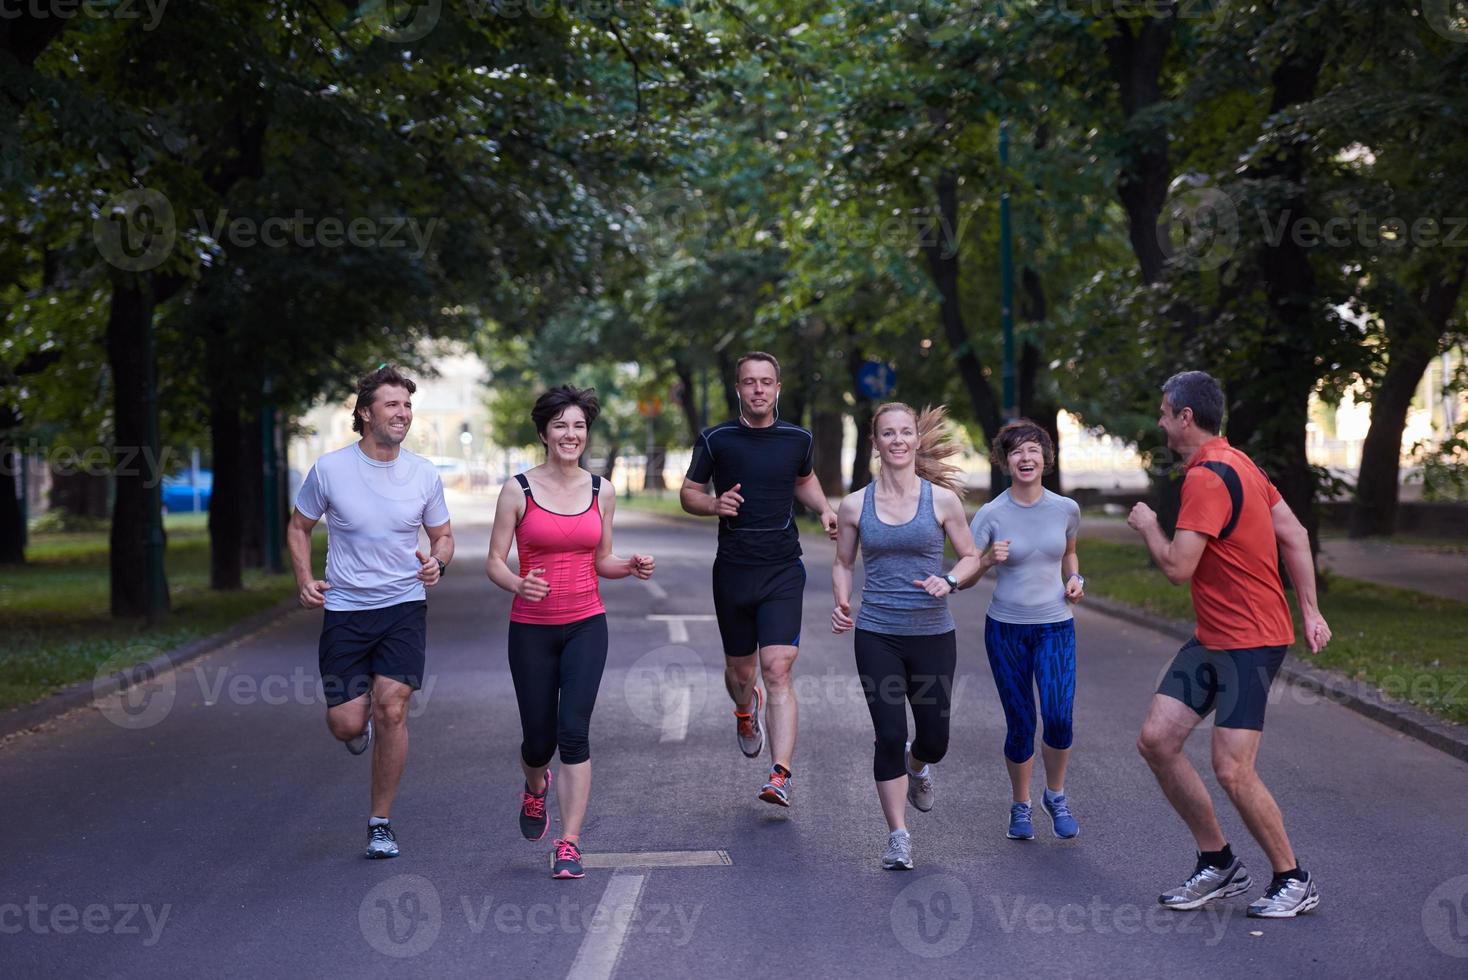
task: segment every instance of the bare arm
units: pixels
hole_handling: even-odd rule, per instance
[[[507,562],[510,547],[513,542],[515,529],[524,512],[525,499],[517,484],[506,482],[501,488],[497,503],[490,543],[485,566],[487,576],[499,587],[530,601],[538,601],[549,594],[549,585],[537,573],[544,569],[525,570],[527,574],[522,577],[509,569]]]
[[[1331,636],[1329,628],[1318,607],[1314,566],[1308,533],[1285,502],[1281,499],[1270,511],[1280,555],[1291,580],[1301,610],[1306,641],[1312,653],[1317,653],[1325,647]]]
[[[983,557],[975,545],[961,500],[953,490],[934,486],[933,498],[937,515],[948,538],[958,556],[958,560],[949,572],[959,583],[960,589],[967,582],[976,581],[985,569]]]
[[[318,520],[305,517],[299,510],[293,510],[287,529],[287,543],[293,570],[298,587],[298,600],[304,608],[321,608],[325,602],[324,592],[330,588],[329,582],[315,579],[311,564],[312,546],[312,532]]]
[[[739,507],[743,501],[743,497],[739,494],[742,484],[736,484],[722,495],[715,496],[706,492],[702,486],[685,477],[680,489],[680,503],[685,512],[698,516],[737,516]]]
[[[832,510],[822,487],[813,470],[804,477],[797,479],[794,490],[796,499],[802,504],[818,514],[823,527],[834,541],[837,537],[837,513]]]
[[[1067,543],[1067,548],[1062,558],[1061,567],[1066,599],[1073,603],[1080,601],[1084,596],[1084,588],[1080,577],[1076,538],[1068,538]]]
[[[597,547],[595,565],[597,574],[602,578],[617,579],[633,575],[643,579],[650,578],[654,567],[653,556],[635,554],[627,559],[618,558],[613,552],[613,525],[615,506],[615,490],[609,481],[603,481],[600,496],[600,505],[602,516],[602,533]]]
[[[1170,541],[1158,522],[1155,512],[1145,503],[1140,502],[1134,505],[1127,523],[1141,534],[1154,562],[1174,585],[1189,582],[1208,542],[1208,537],[1200,532],[1184,529],[1177,530]]]
[[[441,576],[440,561],[446,566],[451,562],[454,552],[454,542],[450,521],[436,527],[424,527],[429,540],[429,552],[426,556],[420,552],[414,552],[420,563],[418,578],[428,586],[436,585]]]
[[[850,605],[853,583],[853,572],[859,544],[859,525],[862,503],[860,490],[844,498],[837,513],[837,549],[832,571],[833,590],[835,603],[832,618],[832,628],[835,633],[845,632],[855,626],[850,614]]]

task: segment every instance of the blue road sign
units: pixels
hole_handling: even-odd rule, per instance
[[[870,399],[880,399],[888,397],[895,388],[896,380],[895,369],[889,364],[873,360],[868,360],[862,364],[857,373],[856,384],[859,396]]]

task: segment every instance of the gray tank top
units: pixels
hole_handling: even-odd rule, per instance
[[[955,629],[946,599],[935,598],[911,583],[943,572],[945,535],[932,506],[932,484],[920,479],[920,497],[915,516],[903,525],[890,525],[878,518],[875,507],[875,482],[867,485],[858,529],[865,577],[856,627],[872,632],[896,635],[939,635]]]

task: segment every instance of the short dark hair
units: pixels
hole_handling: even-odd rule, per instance
[[[1175,415],[1186,407],[1192,410],[1194,422],[1203,430],[1215,435],[1221,432],[1225,403],[1223,391],[1218,381],[1206,372],[1193,370],[1176,373],[1167,380],[1162,387],[1163,394]]]
[[[781,378],[781,370],[779,362],[775,356],[763,351],[751,351],[738,358],[735,367],[735,379],[737,384],[740,377],[743,364],[753,360],[769,362],[775,369],[777,383]]]
[[[1055,451],[1053,442],[1047,431],[1040,425],[1026,418],[1020,418],[1006,424],[996,434],[991,443],[989,456],[991,463],[1007,474],[1009,473],[1007,458],[1008,454],[1023,443],[1034,442],[1040,446],[1044,462],[1044,472],[1048,473],[1053,469],[1055,461]]]
[[[600,407],[593,388],[581,389],[569,384],[551,388],[538,397],[531,410],[531,416],[538,435],[543,439],[548,425],[570,407],[580,407],[589,428],[599,415]]]
[[[376,370],[360,378],[357,384],[356,395],[353,411],[353,431],[359,433],[363,432],[361,410],[370,407],[374,402],[376,389],[385,386],[393,386],[405,388],[410,395],[416,392],[416,383],[399,372],[395,367],[384,365]]]

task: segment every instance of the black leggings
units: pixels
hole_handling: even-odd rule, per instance
[[[921,763],[939,763],[948,749],[953,675],[956,664],[956,640],[954,631],[933,635],[896,635],[877,633],[858,628],[855,632],[855,659],[875,729],[873,772],[877,782],[890,780],[906,774],[907,704],[911,704],[916,730],[912,745],[912,756]]]
[[[562,764],[575,764],[589,760],[589,726],[607,656],[608,633],[605,613],[597,615],[564,625],[539,625],[511,622],[509,629],[509,662],[521,719],[522,735],[521,757],[532,768],[547,766],[558,748]]]

